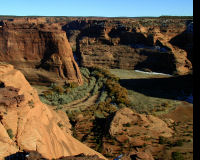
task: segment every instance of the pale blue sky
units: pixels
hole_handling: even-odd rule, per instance
[[[9,15],[26,16],[30,15],[45,16],[95,16],[116,17],[129,17],[152,16],[170,15],[177,16],[193,16],[193,0],[0,0],[1,9],[0,10],[0,15]]]

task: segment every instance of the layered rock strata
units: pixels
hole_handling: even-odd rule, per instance
[[[21,72],[15,69],[12,65],[1,63],[0,66],[0,133],[0,159],[1,159],[17,152],[24,151],[36,151],[41,154],[45,158],[50,159],[54,159],[67,156],[72,156],[77,155],[82,153],[86,155],[97,155],[101,158],[106,159],[102,155],[86,146],[74,138],[72,136],[70,130],[71,125],[70,125],[68,117],[65,114],[61,116],[46,105],[41,102],[37,94],[37,91],[30,86]]]
[[[82,80],[78,65],[74,59],[72,51],[67,39],[66,34],[63,30],[62,32],[60,25],[56,24],[49,25],[40,21],[22,20],[12,21],[4,21],[1,23],[0,34],[0,61],[7,62],[14,65],[16,68],[21,70],[29,81],[36,82],[56,82],[61,81],[76,82],[82,85]]]
[[[49,81],[49,77],[64,77],[68,80],[81,82],[80,74],[72,55],[71,49],[68,44],[68,39],[74,53],[80,65],[87,67],[89,66],[98,65],[110,68],[135,69],[147,69],[157,72],[182,74],[186,74],[192,71],[193,25],[193,20],[190,18],[169,18],[171,17],[163,18],[100,18],[96,17],[92,18],[60,17],[44,17],[40,18],[15,18],[10,20],[3,20],[0,24],[0,40],[1,44],[0,49],[0,61],[5,60],[16,65],[19,69],[23,68],[22,70],[26,77],[32,79],[39,79],[45,81]],[[41,72],[39,69],[35,70],[31,76],[28,69],[39,66],[45,70]],[[46,70],[54,70],[53,74],[46,76],[51,73]],[[67,34],[67,39],[65,33]],[[15,55],[17,55],[14,60]]]
[[[192,20],[183,19],[147,18],[125,19],[101,19],[92,20],[88,19],[82,20],[76,20],[69,22],[63,27],[66,31],[72,48],[76,48],[77,56],[80,60],[82,65],[87,67],[88,66],[98,65],[110,68],[133,69],[147,69],[158,72],[170,73],[171,74],[175,72],[180,75],[189,73],[192,69],[191,57],[192,53],[192,48],[193,26]]]

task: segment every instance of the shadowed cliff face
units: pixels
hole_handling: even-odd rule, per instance
[[[39,23],[41,24],[36,24],[32,22],[28,22],[24,20],[25,21],[19,22],[4,22],[0,30],[0,61],[8,62],[14,65],[24,73],[28,80],[35,82],[55,82],[62,81],[77,82],[82,85],[82,80],[80,72],[78,66],[75,61],[73,56],[72,51],[67,39],[65,32],[60,29],[59,25],[55,24],[50,25]]]
[[[193,22],[191,22],[189,21],[187,25],[187,29],[178,35],[172,38],[170,41],[171,44],[176,46],[186,51],[187,53],[187,57],[192,63],[192,54],[193,50],[192,52],[193,46]]]
[[[192,39],[193,33],[187,31],[192,29],[189,20],[177,19],[131,19],[112,20],[114,19],[109,19],[97,20],[75,20],[68,23],[62,27],[66,32],[72,48],[76,48],[76,53],[82,66],[87,66],[98,65],[110,68],[133,69],[145,69],[147,68],[153,71],[173,74],[171,73],[176,72],[179,74],[186,74],[192,70],[191,58],[192,46]]]
[[[18,152],[9,156],[6,157],[5,160],[20,160],[18,159],[23,160],[48,160],[46,159],[40,154],[36,151],[24,151],[22,152]],[[103,160],[103,159],[98,157],[97,155],[93,156],[87,156],[83,154],[78,154],[80,155],[70,156],[64,157],[56,159],[54,160]]]

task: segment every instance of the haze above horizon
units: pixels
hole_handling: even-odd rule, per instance
[[[193,0],[176,0],[178,1],[170,0],[161,1],[155,0],[103,0],[99,1],[91,0],[78,0],[74,1],[66,0],[28,0],[30,1],[24,0],[9,0],[7,1],[2,1],[1,6],[0,15],[5,15],[28,16],[83,16],[106,17],[157,17],[165,15],[170,16],[193,16]]]

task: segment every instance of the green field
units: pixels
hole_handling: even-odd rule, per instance
[[[145,113],[160,114],[165,113],[170,110],[175,108],[176,106],[181,104],[183,101],[177,99],[178,96],[181,96],[181,90],[185,88],[186,90],[190,90],[191,86],[189,84],[188,86],[184,84],[184,81],[180,82],[180,78],[167,75],[153,75],[134,71],[134,70],[111,69],[110,69],[110,73],[114,74],[120,78],[120,84],[128,90],[128,95],[130,99],[132,108],[136,110],[137,112],[141,113]]]

